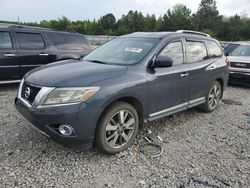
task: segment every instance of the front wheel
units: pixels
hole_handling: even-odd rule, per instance
[[[205,112],[211,112],[215,110],[217,108],[222,95],[222,89],[221,84],[217,81],[215,81],[212,85],[212,86],[209,91],[206,98],[206,102],[200,106],[200,109]]]
[[[106,111],[101,118],[99,124],[97,128],[96,141],[96,145],[99,149],[105,153],[111,154],[115,154],[127,148],[131,145],[135,138],[138,131],[139,123],[139,119],[138,114],[135,108],[131,105],[125,102],[117,102],[110,106]]]

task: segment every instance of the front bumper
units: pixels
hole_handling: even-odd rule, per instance
[[[96,116],[98,113],[96,109],[93,105],[89,105],[86,103],[80,103],[68,105],[50,106],[52,107],[39,108],[31,106],[32,107],[27,107],[23,101],[16,97],[15,101],[15,105],[17,110],[35,127],[55,141],[61,144],[68,146],[80,146],[87,149],[91,147],[93,143],[94,139],[95,131],[97,120]],[[62,124],[67,124],[72,126],[74,130],[73,134],[69,136],[65,136],[59,133],[57,126]]]
[[[241,72],[231,71],[229,73],[229,83],[234,84],[239,84],[246,85],[250,86],[250,73],[245,72]]]

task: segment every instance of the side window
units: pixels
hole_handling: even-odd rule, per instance
[[[210,57],[214,58],[215,57],[221,57],[222,55],[222,51],[221,49],[216,42],[212,41],[207,41],[206,44],[208,49],[210,53]]]
[[[193,63],[205,60],[206,59],[208,59],[208,56],[206,48],[204,43],[202,42],[186,41],[186,46],[187,62],[189,63]]]
[[[9,49],[13,48],[12,43],[11,37],[9,32],[0,32],[0,49]]]
[[[19,43],[21,49],[43,49],[45,45],[44,46],[44,41],[41,35],[40,34],[32,33],[17,33],[17,36]]]
[[[76,50],[89,48],[88,43],[88,42],[83,36],[79,35],[70,34],[66,33],[60,33],[48,32],[47,35],[48,37],[52,42],[58,49],[63,49]]]
[[[184,63],[183,52],[182,42],[180,41],[175,41],[177,42],[172,42],[168,44],[164,48],[160,53],[159,56],[167,56],[173,59],[173,65],[178,65]]]

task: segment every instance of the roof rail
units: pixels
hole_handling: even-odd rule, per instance
[[[180,33],[184,33],[195,34],[204,36],[211,37],[210,35],[202,32],[200,32],[189,30],[179,30],[175,32]]]
[[[49,28],[36,27],[23,25],[17,24],[4,23],[0,23],[0,28],[19,28],[23,29],[21,28],[26,29],[31,29],[46,30],[54,30]]]

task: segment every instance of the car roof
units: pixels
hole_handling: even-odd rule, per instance
[[[37,27],[21,25],[16,24],[0,23],[0,30],[1,28],[6,29],[12,29],[20,31],[30,31],[28,32],[32,31],[35,32],[33,31],[43,32],[58,33],[71,34],[84,36],[79,33],[63,31],[58,31],[53,29],[47,28]]]

